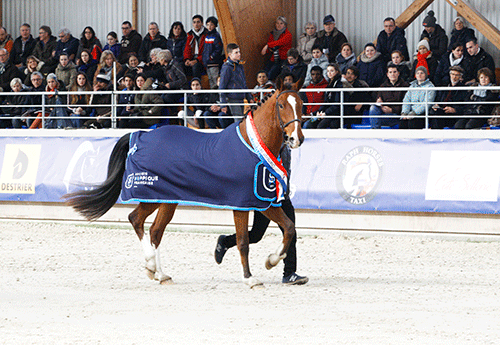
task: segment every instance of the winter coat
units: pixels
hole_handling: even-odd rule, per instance
[[[213,31],[208,31],[206,37],[205,35],[205,39],[204,46],[202,56],[202,61],[205,68],[214,66],[219,68],[223,62],[223,47],[222,38],[215,28]]]
[[[220,90],[247,89],[246,79],[242,62],[235,62],[228,58],[221,68],[219,88]],[[231,93],[221,92],[221,103],[228,103],[228,98],[235,100],[241,100],[245,99],[250,100],[251,96],[245,93]]]
[[[93,85],[93,80],[97,67],[97,62],[91,59],[87,64],[81,64],[81,65],[77,67],[77,71],[85,73],[87,77],[88,82],[92,85]]]
[[[10,116],[19,116],[26,112],[28,108],[24,107],[19,107],[19,105],[27,105],[31,104],[30,101],[30,96],[21,94],[16,94],[14,95],[9,95],[5,97],[4,105],[12,105],[12,107],[1,108],[1,113],[6,114]],[[28,89],[22,89],[21,92],[28,91]]]
[[[150,61],[149,53],[152,49],[156,48],[167,49],[167,41],[166,37],[158,33],[153,39],[150,35],[149,32],[143,39],[139,50],[138,55],[139,60],[146,63]]]
[[[351,54],[348,58],[344,58],[340,52],[336,57],[336,63],[338,63],[340,70],[342,74],[346,74],[348,68],[352,66],[356,63],[356,57],[354,53]]]
[[[3,72],[1,69],[0,72],[0,91],[2,92],[6,92],[11,91],[10,83],[13,78],[20,78],[22,81],[23,77],[22,72],[15,66],[9,62],[7,62],[4,67]]]
[[[128,36],[122,36],[121,43],[120,51],[120,55],[117,57],[118,61],[122,64],[127,63],[129,58],[129,54],[132,53],[138,54],[140,48],[142,43],[142,37],[136,30],[132,30]]]
[[[184,35],[178,38],[170,38],[170,36],[167,40],[167,48],[172,54],[174,60],[180,63],[182,63],[184,59],[183,54],[187,39],[187,34],[184,33]]]
[[[482,104],[483,102],[487,102],[498,101],[499,97],[498,92],[494,92],[488,89],[485,96],[483,97],[476,95],[472,92],[470,92],[467,98],[467,101],[475,102],[473,104],[469,104],[465,106],[464,114],[472,115],[487,115],[487,116],[491,115],[494,108],[496,104]]]
[[[44,43],[38,39],[36,44],[33,50],[33,55],[45,63],[47,68],[49,68],[51,72],[54,71],[57,65],[58,61],[53,58],[52,53],[56,48],[57,40],[55,36],[50,36],[50,37],[47,43]]]
[[[297,49],[304,62],[307,64],[312,60],[312,48],[315,44],[317,38],[317,34],[316,33],[312,36],[305,34],[307,33],[302,33],[298,41],[297,48]]]
[[[184,48],[184,52],[183,55],[185,60],[192,60],[197,59],[202,64],[203,53],[205,38],[208,33],[208,31],[205,27],[200,36],[195,35],[194,31],[190,30],[187,35],[186,44]],[[198,52],[196,55],[196,44],[198,41]]]
[[[178,90],[182,89],[187,88],[187,79],[182,66],[178,63],[173,60],[171,60],[168,64],[158,69],[149,70],[143,73],[146,78],[152,78],[157,80],[163,84],[169,84],[170,90]]]
[[[465,102],[467,97],[469,96],[469,92],[464,88],[463,90],[443,90],[437,91],[433,106],[435,104],[437,104],[444,108],[447,104],[445,102],[449,92],[450,96],[449,102]],[[458,115],[462,115],[464,112],[467,105],[453,104],[449,104],[449,106],[455,109]],[[454,87],[462,87],[466,85],[460,81]],[[452,87],[451,83],[446,85]]]
[[[135,95],[134,100],[135,106],[133,112],[145,117],[156,116],[162,116],[162,106],[158,105],[151,106],[150,104],[162,104],[164,103],[160,94],[151,92],[147,92],[149,93],[137,94]],[[148,79],[140,90],[152,90],[152,79]],[[146,118],[142,120],[147,124],[152,125],[158,123],[161,119],[150,119]]]
[[[10,62],[15,65],[21,64],[26,67],[26,60],[32,53],[34,49],[37,42],[32,35],[30,35],[24,46],[24,52],[23,49],[22,39],[20,35],[14,42],[10,55]]]
[[[100,40],[95,37],[90,41],[85,43],[83,40],[80,41],[76,55],[76,60],[80,60],[81,54],[83,50],[84,49],[88,49],[90,52],[90,57],[98,63],[99,63],[102,52],[102,46],[100,42]]]
[[[58,80],[63,82],[68,87],[74,83],[76,79],[77,73],[78,73],[75,64],[71,61],[64,67],[62,67],[60,63],[58,65],[55,72],[56,75]]]
[[[397,26],[389,37],[383,29],[379,34],[377,40],[376,50],[382,54],[382,59],[387,62],[391,60],[391,55],[394,50],[397,50],[403,53],[405,60],[409,61],[409,55],[407,46],[407,42],[405,36],[405,31]]]
[[[344,94],[345,103],[350,103],[355,105],[345,106],[344,114],[349,115],[356,115],[363,114],[364,111],[368,109],[369,105],[363,105],[358,113],[357,111],[356,113],[355,106],[357,104],[371,102],[373,101],[372,92],[357,91],[357,92],[352,91]],[[370,86],[363,80],[357,78],[351,84],[353,88],[367,88]]]
[[[430,88],[434,87],[433,83],[427,78],[422,84],[418,84],[416,80],[410,83],[410,88],[415,88],[415,90],[409,90],[405,95],[404,100],[403,98],[402,114],[409,114],[411,110],[417,115],[421,115],[425,114],[426,110],[426,105],[428,110],[435,104],[434,100],[436,95],[436,91],[432,90],[426,92],[425,88]],[[425,103],[427,99],[427,104]]]
[[[385,90],[383,91],[378,91],[376,98],[381,98],[384,103],[400,103],[403,101],[406,91],[399,91]],[[407,87],[409,86],[408,82],[404,81],[403,79],[399,78],[394,85],[388,80],[387,80],[379,86],[389,88],[393,87],[397,88],[402,87]],[[393,109],[391,113],[400,114],[402,109],[402,104],[389,104],[388,106]]]
[[[433,81],[434,83],[434,79],[438,65],[438,60],[434,57],[433,52],[426,57],[428,68],[428,77],[432,83]],[[411,75],[411,80],[415,80],[415,75],[416,67],[418,63],[418,54],[419,53],[415,54],[412,66]]]
[[[283,60],[287,60],[287,54],[288,50],[292,48],[292,35],[288,29],[286,28],[284,32],[281,34],[277,40],[274,40],[273,32],[270,33],[267,44],[268,45],[268,49],[271,53],[270,61],[275,61],[274,53],[272,55],[272,50],[277,47],[279,55],[279,59],[283,61]]]
[[[395,66],[398,70],[400,74],[399,78],[404,81],[408,82],[412,80],[411,71],[412,66],[410,62],[406,61],[402,61],[400,64],[396,65],[391,61],[387,62],[387,67],[391,66]]]
[[[286,73],[291,73],[295,82],[302,79],[303,81],[306,77],[306,76],[309,66],[303,62],[300,56],[299,57],[299,61],[295,64],[292,65],[288,63],[288,60],[285,60],[282,65],[280,74],[282,75]]]
[[[440,61],[442,56],[447,52],[448,48],[448,38],[444,29],[437,23],[435,29],[432,34],[427,33],[424,29],[421,35],[420,40],[427,38],[429,41],[430,49],[438,61]]]
[[[117,43],[112,46],[111,46],[108,44],[105,45],[102,51],[109,50],[114,54],[117,59],[120,54],[121,47],[121,43]]]
[[[317,66],[321,67],[323,71],[323,75],[326,80],[327,78],[327,68],[329,64],[328,57],[325,55],[323,55],[319,58],[312,58],[311,62],[307,65],[307,71],[305,75],[305,80],[303,86],[304,87],[305,87],[310,84],[311,80],[311,71],[312,67]]]
[[[68,41],[66,42],[62,42],[61,40],[57,41],[54,58],[58,61],[61,54],[62,53],[67,53],[71,60],[71,55],[75,55],[75,58],[78,51],[79,45],[79,40],[71,35]]]
[[[381,52],[377,52],[372,58],[368,58],[364,53],[362,54],[360,60],[356,63],[360,73],[359,79],[363,80],[371,87],[378,87],[383,82],[385,75],[385,63],[382,59]]]
[[[466,43],[472,39],[476,38],[474,30],[469,28],[463,28],[462,30],[458,30],[454,29],[451,32],[450,38],[449,40],[448,51],[451,51],[454,44],[458,42],[462,44],[465,50]]]
[[[304,103],[313,103],[308,105],[303,104],[303,114],[309,114],[316,113],[320,108],[324,100],[325,95],[325,91],[316,91],[312,92],[306,92],[305,95]],[[304,89],[312,89],[327,88],[328,84],[327,80],[324,78],[316,84],[311,83]]]
[[[324,95],[324,103],[326,103],[319,108],[319,111],[325,112],[326,115],[340,115],[340,104],[331,104],[334,103],[340,103],[340,92],[336,91],[327,90]],[[332,81],[331,79],[327,86],[327,89],[339,89],[343,88],[343,84],[341,79],[341,75],[339,73]]]
[[[326,30],[320,30],[317,36],[316,44],[320,46],[323,51],[328,57],[329,62],[335,62],[335,59],[340,52],[341,51],[341,47],[344,43],[348,42],[346,36],[340,31],[335,27],[330,35],[326,35]]]
[[[473,66],[472,74],[472,78],[478,80],[477,72],[482,68],[486,67],[490,69],[493,73],[494,77],[491,81],[494,85],[496,83],[495,72],[495,63],[491,55],[482,48],[480,50],[476,55],[472,56],[466,54],[470,57],[472,68]]]
[[[450,82],[449,69],[451,65],[452,52],[444,55],[439,63],[435,73],[434,80],[434,84],[437,86],[447,86]],[[473,72],[474,69],[471,63],[470,57],[466,54],[462,57],[462,61],[457,65],[463,68],[465,72],[463,76],[463,80],[466,81],[474,79]]]

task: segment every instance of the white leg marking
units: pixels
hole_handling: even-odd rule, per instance
[[[266,258],[265,266],[268,270],[274,267],[278,264],[280,260],[284,259],[286,257],[286,253],[283,253],[281,256],[280,254],[284,247],[282,243],[281,243],[276,252],[269,255],[267,259]]]
[[[156,272],[155,251],[155,250],[152,245],[150,240],[150,236],[148,232],[145,232],[143,237],[141,241],[143,248],[144,253],[146,262],[146,269],[152,272]]]
[[[291,137],[294,139],[292,148],[296,148],[298,147],[300,143],[298,135],[298,128],[299,124],[298,123],[294,123],[295,127],[294,131],[292,133]],[[296,108],[297,103],[295,97],[291,95],[287,96],[287,100],[291,106],[293,110],[294,114],[294,119],[298,119]]]
[[[161,266],[160,253],[159,247],[155,249],[155,257],[156,271],[154,277],[154,279],[159,281],[161,283],[171,280],[171,277],[170,277],[162,272]]]

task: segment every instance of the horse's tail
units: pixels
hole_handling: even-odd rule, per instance
[[[125,171],[125,164],[129,148],[129,143],[130,133],[120,138],[114,147],[109,160],[108,166],[107,179],[99,185],[90,190],[82,190],[64,195],[63,198],[67,199],[67,204],[71,206],[88,220],[96,220],[105,214],[116,202],[120,194],[123,175]]]

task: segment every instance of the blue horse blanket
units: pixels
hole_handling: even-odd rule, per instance
[[[265,210],[271,206],[278,206],[276,190],[276,179],[263,164],[253,149],[241,137],[239,125],[235,123],[218,133],[203,133],[180,126],[164,126],[150,132],[140,131],[131,134],[125,172],[122,183],[121,200],[127,202],[174,203],[240,210]]]

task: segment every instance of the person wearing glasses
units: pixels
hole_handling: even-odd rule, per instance
[[[23,76],[19,69],[12,64],[9,60],[9,54],[6,48],[0,48],[0,92],[7,92],[11,91],[10,83],[12,79],[17,78],[23,78]],[[0,98],[2,101],[4,100]]]
[[[93,28],[87,25],[82,32],[76,58],[78,63],[81,58],[81,53],[84,49],[88,49],[91,54],[91,58],[96,61],[99,61],[102,53],[102,46],[100,40],[96,36],[95,32]]]
[[[120,64],[125,64],[128,62],[129,54],[134,53],[139,57],[139,52],[142,42],[142,37],[137,31],[132,28],[132,24],[128,21],[124,21],[121,26],[123,37],[122,35],[121,44],[120,55],[117,57]]]
[[[54,54],[54,59],[59,60],[59,58],[62,53],[66,53],[68,55],[69,61],[74,61],[76,55],[78,50],[79,44],[79,40],[73,36],[68,28],[62,28],[59,32],[58,36],[59,36]]]
[[[57,67],[58,61],[53,58],[53,53],[55,50],[57,45],[57,41],[56,37],[52,35],[51,27],[45,25],[40,27],[39,32],[39,38],[37,42],[33,51],[33,55],[45,64],[45,68],[47,69],[49,73],[55,72],[55,68]]]

